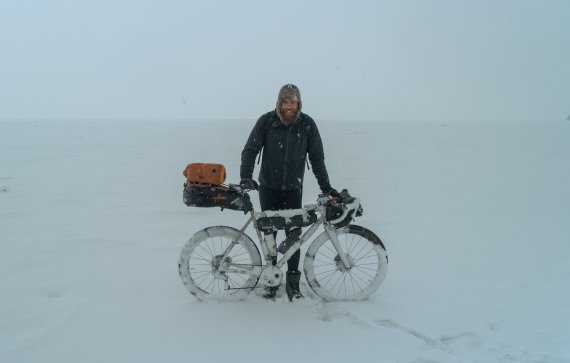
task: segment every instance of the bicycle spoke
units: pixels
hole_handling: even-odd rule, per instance
[[[357,269],[364,272],[365,271],[371,271],[375,273],[378,269],[377,268],[363,267],[363,265],[355,265],[353,268],[353,270]]]
[[[354,273],[352,276],[354,276],[355,280],[355,281],[359,281],[365,284],[366,284],[369,282],[366,280],[359,274]],[[365,274],[366,277],[370,277],[369,278],[371,281],[374,275],[367,275]]]
[[[353,291],[357,291],[357,289],[354,288],[354,283],[358,287],[358,291],[362,291],[363,289],[363,288],[358,282],[355,275],[354,274],[350,274],[351,283],[353,284]]]
[[[359,245],[361,245],[358,251],[352,254],[355,259],[357,259],[360,254],[363,250],[365,250],[369,248],[368,243],[362,243]]]
[[[321,276],[325,274],[328,275],[337,271],[336,267],[334,267],[323,271],[319,270],[319,272],[316,272],[315,270],[315,276]]]

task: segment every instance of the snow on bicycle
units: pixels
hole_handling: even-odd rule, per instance
[[[183,196],[185,205],[196,207],[217,207],[239,211],[249,216],[240,230],[227,226],[214,226],[205,228],[195,233],[186,243],[179,258],[179,273],[182,281],[191,294],[200,300],[218,299],[229,300],[239,300],[245,298],[253,289],[279,286],[283,279],[282,268],[292,255],[306,243],[310,242],[303,263],[304,275],[310,288],[322,299],[328,301],[359,300],[366,299],[379,288],[386,275],[388,264],[386,249],[378,236],[366,228],[352,223],[355,218],[361,216],[363,212],[359,199],[352,196],[344,189],[338,198],[320,194],[315,204],[299,209],[257,212],[253,208],[248,192],[238,185],[222,185],[226,170],[220,164],[215,164],[214,180],[221,183],[204,183],[186,182]],[[288,230],[289,237],[278,246],[275,240],[275,233],[279,230]],[[257,238],[257,245],[245,232],[250,224],[254,228]],[[324,230],[314,238],[321,225]]]

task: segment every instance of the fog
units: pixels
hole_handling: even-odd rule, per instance
[[[254,119],[274,106],[278,88],[285,83],[295,83],[301,88],[305,112],[318,119],[357,120],[531,121],[564,121],[570,113],[570,2],[566,0],[438,1],[411,0],[403,1],[197,1],[165,0],[133,1],[23,0],[0,3],[0,118],[51,118]]]

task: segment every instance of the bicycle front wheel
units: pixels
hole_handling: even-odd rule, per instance
[[[366,228],[355,225],[350,225],[336,230],[341,249],[345,252],[350,265],[349,269],[345,266],[331,240],[329,235],[325,232],[318,236],[308,249],[304,259],[304,271],[308,284],[317,295],[326,301],[345,301],[364,300],[377,290],[385,278],[388,265],[388,259],[385,247],[378,236]]]
[[[207,227],[193,235],[185,245],[181,253],[178,264],[180,277],[190,293],[200,300],[240,300],[246,297],[256,285],[261,272],[261,259],[258,249],[250,237],[233,228],[224,226]],[[224,259],[224,254],[233,243],[233,245]]]

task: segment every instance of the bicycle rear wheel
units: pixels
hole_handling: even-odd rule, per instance
[[[178,264],[180,277],[190,293],[200,300],[240,300],[246,297],[256,285],[261,272],[261,259],[258,249],[250,237],[231,227],[223,226],[207,227],[193,235],[185,245],[181,253]],[[224,252],[233,241],[237,241],[226,258],[223,258]]]
[[[349,225],[336,230],[339,242],[351,265],[350,269],[346,268],[342,261],[329,236],[326,232],[319,235],[309,247],[304,259],[304,271],[308,284],[317,295],[327,301],[341,301],[364,300],[377,290],[385,278],[388,265],[388,259],[385,247],[378,236],[366,228],[355,225]]]

